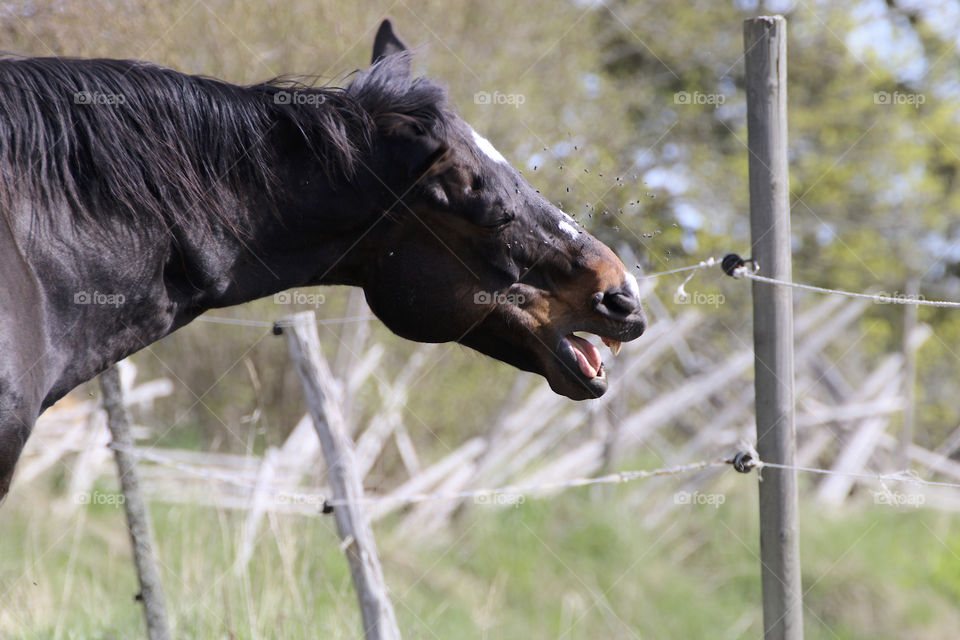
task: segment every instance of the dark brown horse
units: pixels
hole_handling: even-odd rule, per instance
[[[80,383],[213,308],[234,305],[297,286],[338,284],[362,287],[372,310],[393,332],[415,341],[460,343],[519,368],[543,375],[556,392],[574,399],[598,398],[606,389],[606,375],[598,349],[574,331],[595,333],[615,351],[645,329],[635,280],[613,253],[533,189],[491,144],[448,108],[442,88],[424,78],[411,78],[409,53],[385,21],[374,44],[373,63],[345,88],[310,88],[278,80],[245,88],[132,60],[0,59],[0,500],[6,494],[16,461],[39,413]]]

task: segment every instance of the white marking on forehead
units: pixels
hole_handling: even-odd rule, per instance
[[[580,232],[572,225],[564,220],[559,221],[559,229],[565,233],[572,238],[575,239],[579,236]]]
[[[561,210],[560,212],[561,218],[558,222],[558,228],[573,239],[575,239],[579,236],[581,232],[577,227],[577,222],[567,214]]]
[[[492,144],[492,143],[477,132],[471,128],[472,136],[475,143],[480,150],[488,157],[496,162],[504,164],[508,164],[507,160],[500,153]]]

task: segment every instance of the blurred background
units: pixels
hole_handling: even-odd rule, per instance
[[[254,321],[244,326],[197,321],[131,358],[124,371],[141,444],[181,463],[143,468],[176,638],[358,638],[359,614],[332,520],[316,516],[317,503],[274,500],[258,514],[249,509],[265,460],[277,460],[287,486],[322,491],[323,475],[308,429],[296,432],[307,407],[284,343],[268,324],[298,310],[316,310],[326,357],[341,381],[353,436],[367,447],[366,489],[385,495],[419,478],[428,489],[465,489],[683,463],[732,453],[753,428],[750,289],[714,268],[700,271],[676,294],[686,274],[641,277],[734,252],[749,254],[748,197],[742,20],[765,12],[788,18],[790,172],[795,281],[836,288],[960,300],[960,2],[893,1],[486,1],[202,0],[10,1],[0,5],[0,48],[14,54],[146,59],[178,70],[248,84],[287,74],[311,74],[339,87],[368,62],[375,29],[386,16],[417,54],[415,71],[444,83],[458,112],[493,143],[540,190],[616,251],[640,278],[652,324],[646,335],[609,363],[613,384],[603,402],[577,404],[549,393],[544,381],[454,345],[420,346],[395,337],[369,316],[361,295],[329,287],[212,312],[208,316]],[[762,634],[755,479],[721,471],[525,499],[520,505],[431,504],[379,513],[374,527],[400,625],[408,637],[655,638],[754,638]],[[855,302],[804,294],[796,297],[800,461],[827,469],[884,473],[909,466],[924,479],[960,481],[960,312]],[[129,544],[96,403],[100,388],[91,382],[46,414],[0,514],[0,637],[129,638],[143,636]],[[802,476],[801,541],[809,638],[955,638],[960,619],[960,493]],[[184,468],[213,470],[220,478],[185,473]]]

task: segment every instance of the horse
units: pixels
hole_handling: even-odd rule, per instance
[[[576,332],[595,334],[614,351],[641,335],[646,325],[636,280],[613,252],[533,188],[491,143],[457,115],[442,85],[411,73],[411,53],[386,19],[376,34],[370,66],[351,75],[345,87],[317,86],[283,77],[246,87],[132,60],[0,57],[0,501],[7,495],[15,464],[38,416],[56,400],[116,362],[178,329],[210,309],[240,304],[294,287],[329,285],[360,286],[373,313],[395,334],[417,342],[456,342],[525,371],[542,375],[557,394],[576,400],[600,397],[607,389],[606,371],[598,348]]]

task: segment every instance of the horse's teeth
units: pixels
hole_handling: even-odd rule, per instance
[[[614,356],[617,356],[620,352],[622,346],[622,342],[611,339],[605,338],[601,338],[602,342],[608,346]]]

